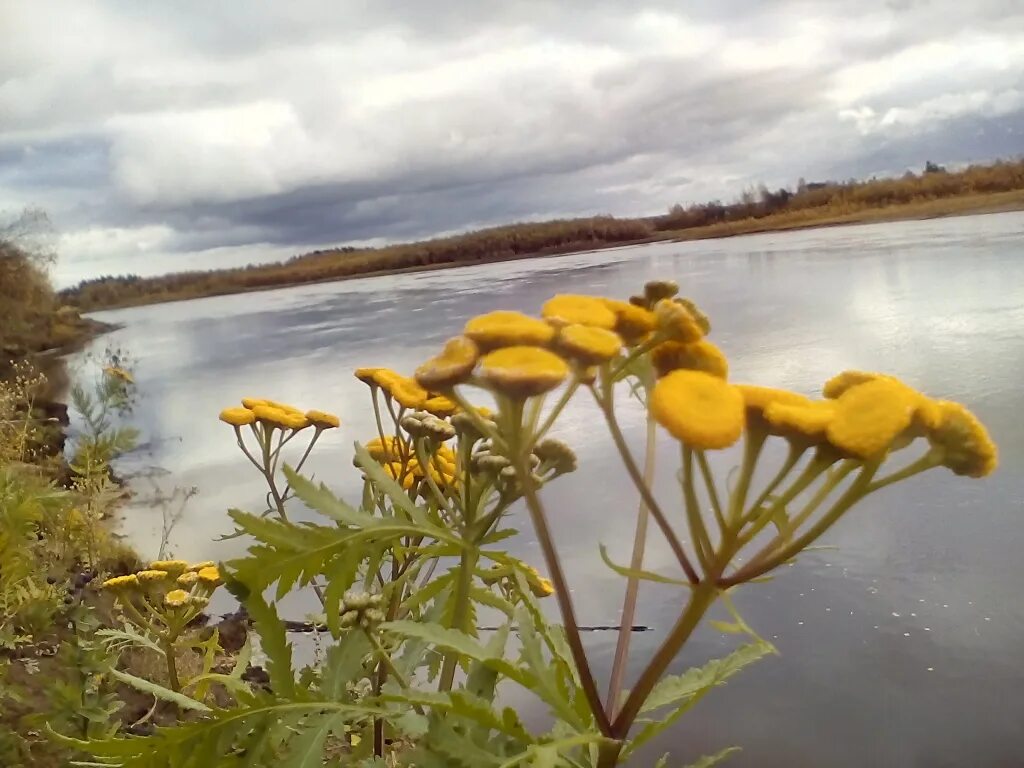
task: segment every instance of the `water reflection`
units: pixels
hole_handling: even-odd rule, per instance
[[[667,244],[439,272],[370,279],[127,310],[100,315],[125,325],[111,340],[135,353],[144,399],[138,416],[152,446],[129,463],[166,467],[177,484],[201,489],[173,537],[175,545],[191,558],[223,557],[240,542],[213,543],[227,527],[227,507],[260,508],[262,495],[216,412],[242,395],[267,396],[340,412],[344,428],[329,433],[308,465],[319,479],[354,497],[351,442],[374,433],[365,390],[349,373],[357,365],[376,364],[409,370],[474,314],[499,307],[535,311],[550,294],[564,290],[625,295],[652,277],[673,277],[710,313],[716,340],[731,356],[734,377],[815,393],[824,379],[845,366],[894,371],[931,393],[968,402],[991,427],[1002,452],[1002,470],[982,484],[935,473],[870,499],[828,537],[838,549],[810,553],[768,585],[748,587],[738,597],[747,619],[783,651],[709,697],[651,756],[672,747],[684,759],[734,743],[745,746],[736,766],[941,766],[1018,764],[1024,676],[1024,608],[1018,596],[1024,580],[1022,509],[1024,436],[1024,263],[1017,254],[1024,214],[1007,214],[940,221],[876,225],[685,244]],[[545,490],[583,623],[615,623],[621,583],[602,566],[595,549],[603,541],[614,559],[627,561],[636,499],[608,444],[594,409],[582,399],[568,411],[559,431],[580,452],[581,472]],[[682,598],[672,587],[646,588],[638,620],[655,628],[635,641],[636,653],[649,653],[665,632],[664,618]],[[162,521],[150,509],[132,508],[123,527],[144,551],[156,548]],[[678,668],[726,652],[734,640],[708,630],[699,635]],[[672,573],[673,558],[661,541],[653,540],[647,567]],[[538,549],[518,512],[523,534],[514,544],[525,559],[540,562]],[[595,634],[587,640],[605,665],[615,638]],[[666,469],[657,490],[666,501],[679,494]],[[639,443],[639,410],[624,415],[625,427]],[[736,459],[730,452],[715,458],[715,471],[724,475]],[[675,455],[666,447],[661,466],[670,467]]]

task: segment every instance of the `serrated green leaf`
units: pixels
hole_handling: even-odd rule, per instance
[[[347,685],[358,681],[365,677],[365,660],[372,651],[372,646],[364,631],[352,631],[343,635],[340,640],[327,651],[323,669],[321,686],[323,694],[328,700],[335,701],[348,700]]]
[[[276,694],[287,700],[295,696],[295,686],[292,657],[292,646],[287,641],[286,629],[272,604],[266,603],[258,592],[251,592],[243,603],[260,638],[262,649],[268,658],[267,669],[271,685]]]
[[[720,632],[727,634],[746,634],[744,627],[734,622],[727,622],[716,620],[708,620],[708,624]]]
[[[355,460],[360,469],[367,475],[376,487],[384,492],[392,502],[394,508],[401,510],[410,519],[426,531],[436,528],[427,518],[423,509],[418,507],[409,496],[407,492],[384,470],[383,466],[371,457],[366,448],[357,442],[355,446]]]
[[[299,474],[290,466],[284,464],[283,472],[296,497],[312,509],[346,526],[364,528],[380,524],[382,520],[360,511],[338,498],[322,482],[318,485]]]
[[[183,709],[201,712],[207,712],[211,711],[208,706],[185,695],[171,690],[150,681],[113,668],[110,673],[115,679],[142,692],[172,703]]]
[[[750,664],[775,651],[774,647],[762,641],[757,641],[740,647],[725,657],[711,661],[701,667],[693,668],[682,674],[663,678],[655,687],[641,708],[641,713],[653,711],[669,705],[675,708],[655,721],[647,722],[632,739],[623,755],[624,760],[635,750],[671,726],[710,691]]]
[[[458,630],[445,628],[437,625],[402,620],[383,623],[380,628],[406,637],[417,638],[441,649],[455,651],[463,656],[489,665],[505,676],[529,688],[533,683],[532,677],[503,658],[493,656],[471,636]]]
[[[578,730],[586,730],[587,722],[579,717],[571,702],[563,690],[559,689],[550,673],[551,663],[544,656],[533,616],[527,607],[520,605],[515,610],[516,623],[521,645],[521,658],[533,675],[536,681],[534,693],[549,706],[554,715],[571,724]]]
[[[723,658],[712,660],[700,667],[692,668],[679,675],[666,676],[656,685],[640,710],[641,713],[651,712],[662,707],[676,704],[722,683],[747,666],[762,658],[774,650],[771,646],[759,641],[741,646]]]
[[[326,739],[331,732],[342,725],[343,717],[339,715],[321,717],[310,717],[315,721],[311,724],[305,724],[298,736],[290,740],[288,756],[284,761],[278,764],[283,768],[323,768],[324,760],[324,748]]]

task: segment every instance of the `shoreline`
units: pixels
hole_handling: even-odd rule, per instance
[[[1024,211],[1024,190],[935,199],[878,208],[865,208],[847,213],[810,219],[789,214],[721,223],[689,229],[668,230],[646,238],[601,244],[585,249],[548,249],[527,254],[368,271],[355,274],[317,279],[285,281],[276,284],[210,292],[192,296],[173,296],[152,300],[135,301],[86,311],[83,319],[100,322],[86,316],[93,313],[226,296],[395,275],[413,274],[556,256],[592,254],[649,244],[690,242],[778,232],[787,232],[902,221],[916,221]],[[108,328],[99,333],[105,333],[119,326],[104,323]]]

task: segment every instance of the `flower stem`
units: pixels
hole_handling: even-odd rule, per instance
[[[829,529],[839,518],[845,512],[869,492],[870,482],[879,467],[881,460],[875,460],[865,464],[851,486],[842,494],[829,511],[801,536],[795,539],[788,545],[777,550],[769,556],[752,560],[733,574],[719,581],[720,587],[727,588],[758,577],[789,560],[815,541]]]
[[[698,583],[699,578],[682,545],[647,485],[629,450],[620,427],[615,417],[611,399],[611,384],[607,388],[608,398],[601,397],[595,388],[591,386],[591,391],[603,414],[614,442],[626,469],[644,502],[663,534],[689,581],[693,584]]]
[[[757,460],[768,435],[763,429],[751,429],[747,431],[744,443],[744,453],[739,477],[736,488],[731,495],[728,516],[728,521],[730,525],[739,527],[744,512],[746,501]]]
[[[461,555],[454,597],[455,603],[452,620],[451,627],[463,631],[467,629],[465,625],[469,614],[473,576],[479,556],[479,550],[474,546],[464,548]],[[453,685],[455,672],[458,660],[458,652],[450,651],[445,657],[441,672],[438,690],[442,692],[450,691]]]
[[[614,717],[617,709],[628,662],[629,649],[632,633],[630,629],[634,620],[640,583],[639,577],[632,573],[628,578],[621,616],[615,653],[609,683],[606,706],[608,712]],[[642,498],[639,503],[630,567],[634,572],[642,569],[648,528],[649,510]],[[655,471],[656,421],[648,414],[643,480],[646,487],[651,487]]]
[[[721,531],[725,531],[727,524],[725,519],[708,460],[704,451],[700,450],[696,452],[697,462],[706,487],[712,508]]]
[[[693,483],[693,450],[682,444],[682,462],[684,503],[690,534],[702,568],[705,574],[709,572],[714,553],[713,547],[704,524],[695,490]],[[723,529],[723,536],[727,533]]]
[[[623,740],[627,736],[632,725],[653,688],[663,676],[668,668],[714,601],[718,593],[718,589],[713,579],[709,578],[696,586],[690,593],[690,598],[684,611],[637,681],[612,724],[611,737]]]
[[[170,689],[176,692],[181,692],[181,687],[176,666],[176,660],[173,640],[168,637],[161,642],[165,655],[167,671]]]
[[[582,641],[568,584],[560,562],[534,482],[530,473],[530,467],[523,452],[517,451],[515,464],[517,473],[522,479],[524,498],[552,580],[555,587],[555,595],[565,627],[567,641],[580,678],[582,689],[601,734],[610,735],[611,726],[607,713],[601,701],[594,678]]]
[[[791,443],[787,457],[777,473],[765,487],[762,492],[751,506],[744,518],[744,522],[751,522],[760,508],[770,497],[772,493],[793,469],[805,451],[805,448]]]

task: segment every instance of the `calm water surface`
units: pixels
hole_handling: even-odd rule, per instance
[[[161,468],[171,473],[156,482],[200,489],[171,536],[176,550],[192,559],[225,558],[241,543],[213,543],[229,526],[227,507],[262,508],[257,480],[216,413],[244,395],[269,397],[339,412],[345,424],[326,438],[308,468],[343,494],[354,488],[351,442],[374,434],[365,388],[350,375],[357,365],[385,365],[409,372],[472,316],[498,307],[534,311],[553,293],[567,291],[627,296],[651,278],[673,278],[713,317],[713,339],[730,355],[734,379],[789,387],[812,395],[838,369],[857,368],[893,371],[932,395],[965,401],[989,424],[1001,450],[1001,469],[987,481],[963,480],[940,470],[880,493],[849,514],[826,538],[832,547],[807,554],[770,584],[746,586],[738,597],[746,619],[781,650],[707,698],[651,754],[671,749],[681,763],[733,743],[743,747],[735,766],[1018,766],[1024,764],[1024,398],[1024,214],[1002,214],[935,221],[873,225],[636,248],[305,287],[101,313],[97,316],[126,326],[96,344],[118,343],[134,353],[142,396],[137,418],[149,441],[125,469]],[[628,560],[636,500],[595,412],[582,401],[561,420],[561,433],[580,453],[581,470],[545,489],[583,623],[615,623],[622,583],[601,564],[596,547],[604,542],[618,561]],[[635,653],[647,654],[663,636],[682,596],[671,589],[646,589],[638,620],[654,630],[636,636]],[[161,530],[160,514],[142,505],[128,509],[123,528],[144,552],[157,549]],[[736,640],[709,629],[697,635],[677,669],[725,652]],[[516,513],[523,535],[512,545],[527,560],[542,562],[525,520]],[[601,669],[609,664],[614,637],[596,634],[587,639]],[[652,542],[647,567],[672,573],[672,559],[661,542]],[[624,419],[639,444],[641,414],[630,410]],[[668,469],[658,487],[663,499],[675,499]],[[715,463],[721,474],[736,462],[728,452]],[[666,440],[663,468],[673,460]]]

